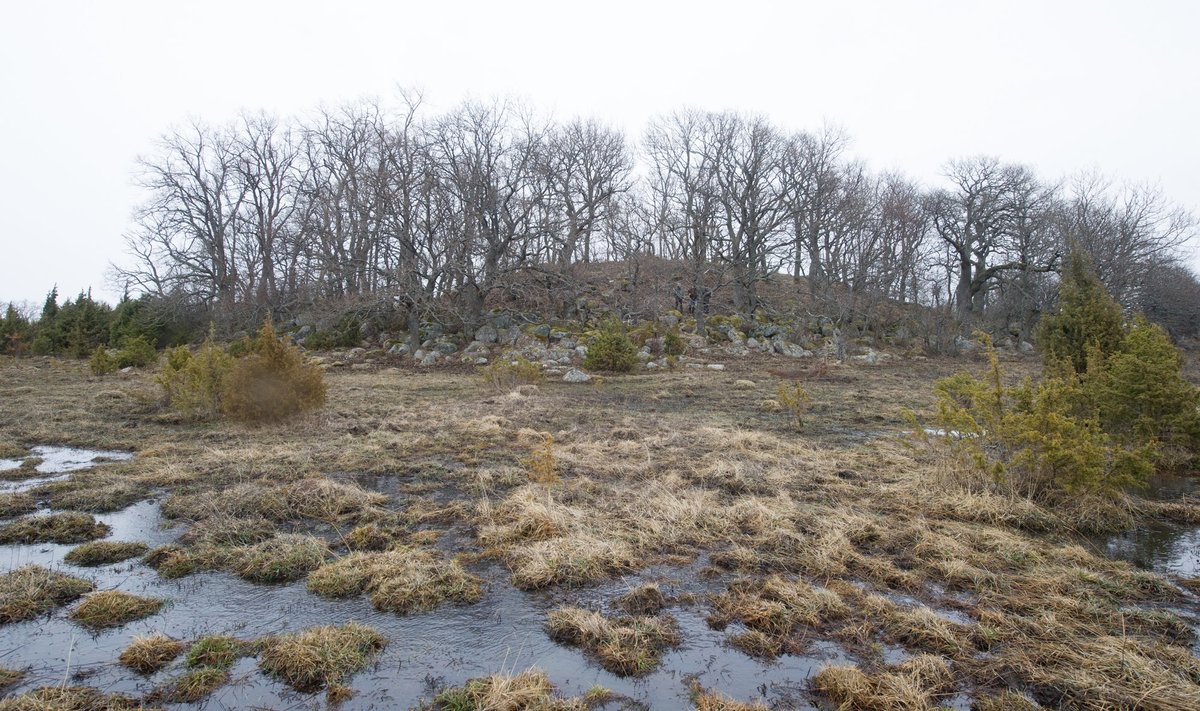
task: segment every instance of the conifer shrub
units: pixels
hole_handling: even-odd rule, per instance
[[[1091,268],[1085,255],[1076,249],[1070,255],[1059,286],[1059,300],[1057,312],[1044,316],[1038,325],[1037,339],[1046,362],[1066,363],[1077,373],[1088,371],[1089,361],[1097,352],[1104,355],[1118,351],[1125,335],[1123,314],[1120,306],[1109,294]]]
[[[484,381],[500,392],[508,392],[521,385],[540,384],[544,378],[543,374],[539,365],[523,357],[519,356],[515,358],[499,357],[479,369]]]
[[[117,359],[110,355],[106,346],[97,346],[89,359],[88,365],[92,373],[96,375],[104,375],[114,373],[118,368]]]
[[[143,336],[127,337],[121,342],[120,347],[115,357],[117,368],[132,367],[143,368],[152,364],[157,360],[158,354],[153,344]]]
[[[267,320],[259,331],[256,341],[256,350],[245,357],[235,360],[224,380],[220,404],[222,411],[231,418],[251,422],[265,422],[281,420],[301,412],[321,407],[325,403],[326,389],[322,371],[317,367],[306,363],[299,349],[281,340]]]
[[[616,372],[630,372],[637,363],[637,347],[629,337],[623,324],[617,318],[609,318],[603,322],[596,336],[587,345],[587,355],[584,362],[585,367],[590,370]]]
[[[215,342],[211,330],[209,337],[194,355],[183,346],[168,350],[161,373],[155,378],[163,389],[167,404],[178,413],[192,419],[213,419],[222,412],[222,403],[226,380],[233,366],[233,358]]]

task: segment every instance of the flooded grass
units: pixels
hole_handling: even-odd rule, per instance
[[[0,544],[61,543],[59,544],[80,543],[107,536],[111,531],[111,527],[96,521],[91,515],[75,512],[62,512],[38,516],[27,516],[0,527]]]
[[[47,569],[41,566],[29,564],[0,575],[0,624],[4,624],[29,620],[78,598],[94,588],[90,581]]]
[[[165,603],[163,599],[142,597],[114,590],[89,593],[80,605],[72,611],[70,617],[80,624],[93,630],[121,626],[131,621],[141,619],[157,613]]]
[[[69,456],[68,448],[19,450],[0,490],[15,509],[7,526],[68,514],[100,535],[81,545],[54,542],[53,524],[3,545],[8,576],[35,565],[39,581],[59,576],[76,582],[75,599],[94,588],[154,601],[170,600],[150,616],[84,634],[67,599],[17,615],[0,629],[0,649],[9,665],[24,671],[2,703],[94,708],[137,702],[195,707],[378,708],[639,708],[672,709],[952,708],[1097,707],[1105,703],[1166,710],[1200,707],[1194,628],[1200,611],[1187,587],[1189,567],[1152,562],[1143,570],[1080,545],[1065,517],[1018,500],[948,487],[937,464],[892,438],[910,429],[901,407],[920,407],[938,364],[892,369],[839,369],[838,378],[804,383],[813,396],[812,426],[801,433],[759,405],[775,377],[754,363],[722,373],[692,371],[617,378],[585,390],[549,383],[516,399],[481,389],[472,375],[331,371],[330,405],[323,413],[265,429],[225,423],[199,426],[116,408],[132,398],[91,397],[86,373],[65,370],[48,383],[37,365],[3,363],[17,383],[39,383],[0,403],[0,423],[14,442],[73,442],[100,451],[139,447],[137,458]],[[1188,495],[1139,501],[1128,509],[1143,528],[1168,523],[1185,551],[1200,507]],[[557,481],[545,482],[526,468],[536,447],[554,462]],[[77,468],[60,472],[44,465],[55,458]],[[66,691],[63,679],[102,691]],[[347,619],[371,631],[347,635]],[[149,387],[135,375],[118,387]],[[753,379],[759,388],[737,388],[737,379]],[[864,405],[880,414],[860,422]]]
[[[122,562],[142,555],[149,549],[145,543],[135,542],[97,541],[77,546],[65,555],[64,562],[83,567],[92,567]]]

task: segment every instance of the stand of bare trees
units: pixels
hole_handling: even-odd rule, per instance
[[[469,102],[439,114],[426,113],[419,96],[408,95],[397,110],[366,102],[323,111],[307,120],[248,114],[227,125],[195,124],[164,136],[154,152],[140,160],[139,180],[148,195],[127,238],[131,260],[116,271],[126,287],[201,305],[227,321],[296,312],[323,300],[370,299],[404,308],[413,327],[435,305],[452,304],[468,328],[480,322],[489,294],[514,287],[513,274],[540,274],[550,289],[559,289],[563,314],[575,309],[574,275],[589,262],[627,262],[636,281],[638,257],[649,255],[676,261],[687,278],[668,287],[703,326],[711,296],[726,293],[737,313],[752,314],[766,307],[758,287],[766,281],[791,283],[812,316],[870,326],[883,308],[915,304],[945,312],[962,328],[987,319],[1025,338],[1054,293],[1055,270],[1072,244],[1088,252],[1105,283],[1126,306],[1179,300],[1164,290],[1146,294],[1155,273],[1169,278],[1196,222],[1153,189],[1115,185],[1088,174],[1062,185],[1042,180],[1029,168],[982,156],[949,162],[944,186],[928,189],[896,173],[877,174],[846,156],[847,136],[830,127],[814,133],[784,131],[762,116],[685,110],[654,119],[638,143],[594,120],[551,121],[512,101]]]

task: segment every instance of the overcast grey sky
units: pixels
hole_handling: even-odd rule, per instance
[[[1049,179],[1090,167],[1129,180],[1158,182],[1169,198],[1197,212],[1200,202],[1200,3],[1193,1],[1066,1],[678,2],[395,2],[219,1],[5,2],[0,8],[0,298],[38,302],[55,282],[64,296],[92,286],[100,296],[115,299],[104,277],[108,262],[122,259],[123,237],[139,195],[131,181],[134,160],[166,129],[194,117],[221,123],[243,109],[291,113],[365,96],[391,97],[398,85],[421,88],[435,107],[453,104],[467,96],[515,95],[561,118],[581,113],[607,119],[637,138],[649,117],[684,106],[762,112],[788,128],[816,128],[825,120],[842,125],[853,138],[855,152],[877,169],[897,169],[934,184],[946,159],[982,153],[1031,164]]]

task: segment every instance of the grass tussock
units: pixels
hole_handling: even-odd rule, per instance
[[[697,682],[693,680],[689,685],[690,696],[696,711],[767,711],[768,707],[759,703],[749,703],[737,701],[721,693],[705,689]]]
[[[8,544],[55,543],[63,544],[80,543],[106,537],[112,529],[106,524],[98,522],[91,515],[77,512],[63,512],[40,516],[27,516],[0,527],[0,543]]]
[[[231,556],[229,549],[206,545],[200,545],[185,548],[174,544],[168,544],[151,549],[143,559],[144,563],[153,568],[164,578],[169,579],[179,578],[197,572],[221,569],[229,563]]]
[[[28,450],[15,442],[4,440],[0,440],[0,459],[19,459],[26,456]]]
[[[148,491],[145,487],[133,482],[121,481],[94,486],[80,486],[71,481],[53,483],[38,490],[46,492],[51,506],[56,509],[97,513],[107,513],[121,510],[136,502],[145,499]]]
[[[223,669],[229,669],[239,657],[246,656],[250,651],[250,645],[234,637],[226,635],[208,635],[195,640],[187,651],[186,664],[188,668],[200,668],[209,667]]]
[[[277,523],[307,519],[336,523],[357,519],[387,502],[387,496],[376,492],[371,492],[351,483],[339,482],[323,477],[311,477],[281,485],[258,482],[242,482],[225,488],[172,495],[163,503],[162,512],[165,517],[197,522],[218,516],[224,519],[266,519]]]
[[[228,669],[212,667],[201,667],[187,670],[177,677],[154,690],[153,695],[155,699],[170,703],[181,704],[197,703],[204,700],[220,687],[225,685],[230,680],[230,673]]]
[[[94,629],[101,629],[119,626],[157,613],[165,605],[165,599],[142,597],[114,590],[90,593],[70,614],[71,619],[87,627]]]
[[[0,517],[5,518],[31,513],[37,508],[37,500],[27,492],[17,492],[0,494]]]
[[[29,620],[76,599],[93,589],[94,585],[90,581],[54,571],[35,565],[27,565],[0,575],[0,624]]]
[[[642,562],[628,544],[581,534],[537,542],[512,550],[508,559],[513,584],[524,590],[534,590],[558,585],[577,586],[636,570]]]
[[[585,711],[589,706],[581,700],[569,700],[558,698],[554,692],[554,688],[546,674],[537,669],[530,669],[515,675],[500,674],[470,680],[461,687],[443,690],[434,700],[433,707],[436,711]]]
[[[370,627],[352,622],[341,626],[323,626],[270,638],[263,643],[259,664],[264,672],[279,679],[299,691],[310,692],[323,688],[338,687],[353,674],[364,669],[386,644],[386,638]]]
[[[812,680],[812,688],[842,709],[876,709],[882,711],[934,711],[940,707],[939,699],[952,693],[954,689],[954,676],[943,659],[932,655],[921,655],[908,660],[902,664],[874,674],[869,674],[854,666],[832,666],[822,669]]]
[[[850,614],[850,608],[838,593],[829,589],[815,587],[801,580],[772,576],[765,579],[739,579],[730,584],[728,591],[711,597],[712,611],[709,618],[709,624],[720,629],[734,621],[741,621],[749,630],[731,640],[734,645],[751,655],[772,658],[784,652],[800,652],[801,646],[793,637],[802,629],[822,629],[830,623],[842,620]]]
[[[149,546],[139,542],[95,541],[75,547],[67,553],[64,559],[67,563],[85,567],[93,567],[121,562],[145,554]]]
[[[375,609],[402,614],[433,609],[446,602],[469,604],[478,600],[483,594],[483,581],[462,568],[458,561],[446,561],[435,551],[411,548],[399,548],[391,551],[376,553],[355,552],[315,570],[308,576],[308,589],[316,594],[332,598],[345,598],[367,593]]]
[[[275,524],[261,516],[238,517],[222,513],[201,520],[195,523],[180,537],[180,542],[192,545],[202,545],[226,547],[249,546],[260,543],[274,536],[276,531]]]
[[[634,588],[617,599],[614,603],[626,613],[633,615],[656,615],[666,607],[668,600],[656,583],[649,583]]]
[[[173,639],[160,632],[151,635],[135,637],[120,655],[119,660],[122,665],[140,674],[147,675],[153,674],[169,664],[183,652],[184,645],[181,641]]]
[[[282,583],[295,581],[321,566],[330,555],[328,547],[321,539],[311,536],[291,534],[283,534],[254,545],[235,550],[231,555],[233,572],[243,579],[259,583]]]
[[[550,612],[547,627],[551,637],[557,642],[581,647],[595,656],[607,671],[623,676],[647,674],[657,668],[662,651],[680,644],[678,628],[673,618],[641,616],[607,618],[596,612],[574,607],[563,607]]]
[[[0,667],[0,692],[5,690],[18,683],[25,675],[25,671],[11,669],[4,667]]]
[[[0,711],[149,711],[150,707],[131,697],[121,694],[106,694],[94,688],[85,686],[62,686],[58,687],[44,687],[18,696],[0,700]]]

